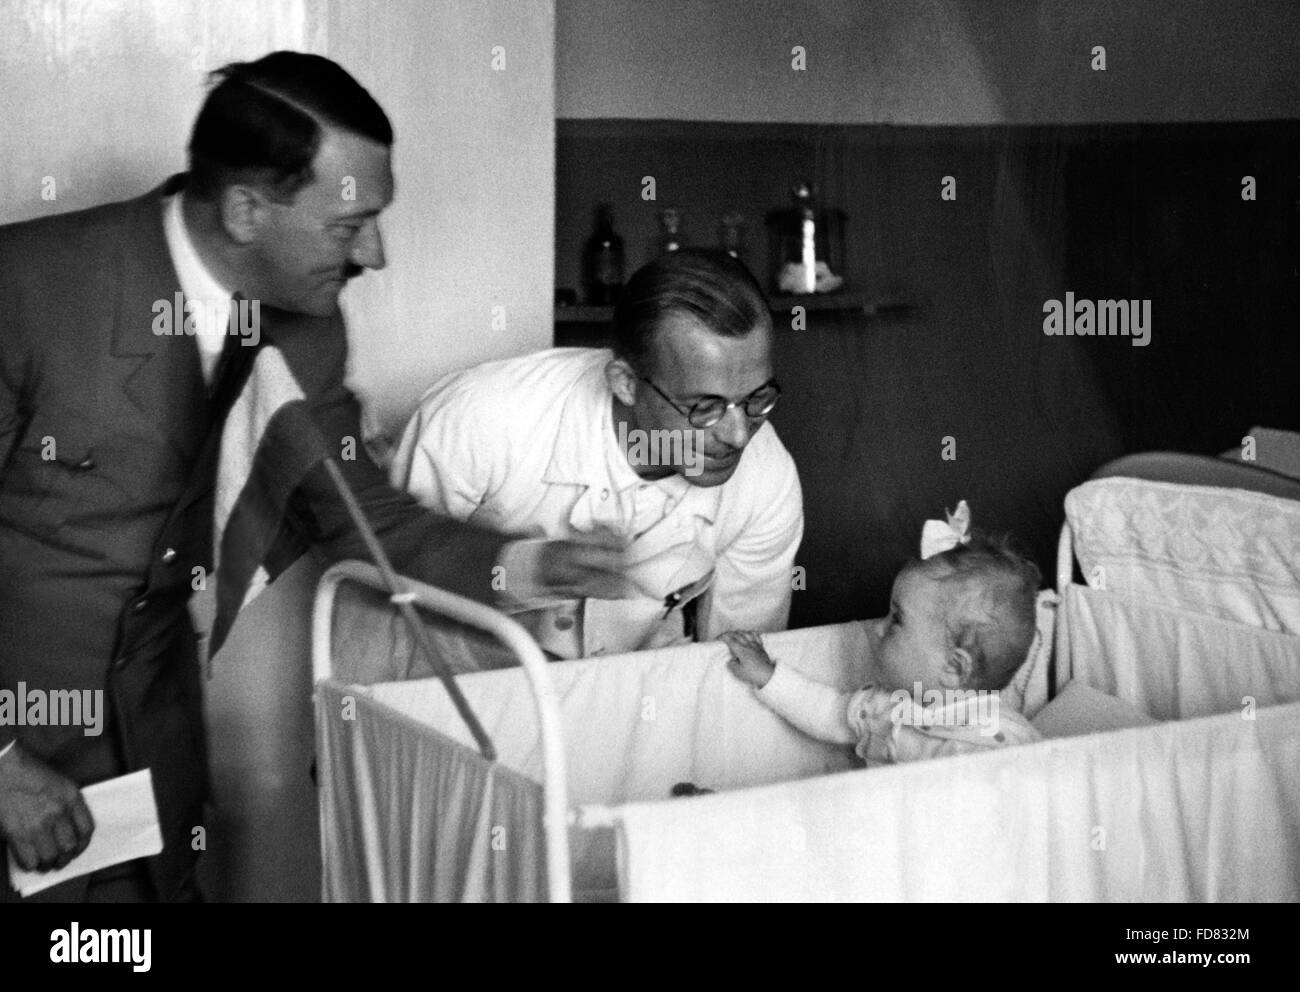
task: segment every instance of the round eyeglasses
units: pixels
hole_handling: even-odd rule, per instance
[[[741,407],[747,417],[753,420],[763,419],[769,415],[777,404],[781,391],[775,379],[770,380],[739,401],[731,401],[719,396],[704,396],[686,408],[678,403],[647,376],[641,375],[640,379],[650,385],[661,397],[686,418],[692,427],[703,429],[714,426],[734,407]]]

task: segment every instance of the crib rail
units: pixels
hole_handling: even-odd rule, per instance
[[[445,617],[489,634],[511,651],[525,670],[532,689],[541,740],[543,763],[543,813],[549,900],[553,902],[571,902],[571,881],[568,836],[567,780],[559,709],[543,654],[526,630],[511,618],[483,604],[403,576],[406,592],[390,598],[398,605],[414,603],[436,615]],[[358,561],[342,561],[327,569],[318,584],[312,617],[312,652],[314,684],[333,676],[332,629],[337,586],[349,580],[382,592],[390,591],[384,576],[374,566]]]
[[[1068,519],[1063,524],[1058,541],[1056,572],[1056,588],[1060,601],[1055,621],[1053,649],[1048,674],[1048,694],[1054,698],[1071,678],[1070,645],[1068,630],[1070,608],[1067,602],[1069,587],[1073,580],[1074,564],[1073,535]]]

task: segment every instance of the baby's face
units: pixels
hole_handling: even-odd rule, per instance
[[[913,567],[900,573],[893,584],[890,614],[879,623],[880,642],[875,659],[877,686],[888,691],[902,690],[912,693],[919,682],[923,689],[957,688],[960,683],[960,673],[955,678],[948,665],[949,643],[944,617],[946,592],[940,584]]]

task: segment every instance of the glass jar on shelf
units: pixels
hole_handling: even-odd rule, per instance
[[[817,206],[813,185],[801,180],[792,187],[792,204],[788,207],[770,211],[766,218],[769,237],[769,279],[772,291],[780,295],[793,295],[836,292],[844,287],[844,230],[847,218],[841,210]]]

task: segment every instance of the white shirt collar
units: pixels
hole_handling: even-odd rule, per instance
[[[178,192],[165,200],[163,221],[165,238],[171,259],[180,281],[180,287],[187,304],[195,304],[189,313],[194,317],[195,336],[206,378],[210,380],[223,347],[230,316],[231,292],[222,286],[203,263],[186,228],[182,210],[182,193]]]

